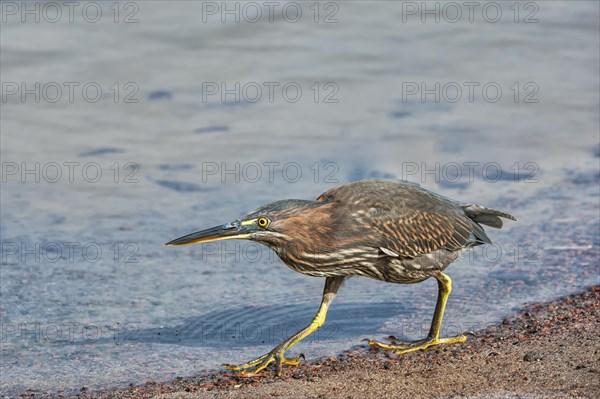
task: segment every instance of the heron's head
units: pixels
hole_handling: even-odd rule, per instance
[[[167,243],[166,245],[171,246],[194,244],[233,239],[248,239],[264,244],[280,253],[284,247],[302,245],[315,247],[323,244],[323,240],[329,235],[334,223],[334,202],[320,202],[301,200],[281,200],[261,207],[232,222],[192,233],[181,237]]]

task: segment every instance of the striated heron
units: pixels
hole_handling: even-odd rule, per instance
[[[447,300],[451,290],[451,278],[442,272],[450,264],[458,259],[463,250],[479,245],[491,243],[481,224],[496,228],[502,227],[502,218],[517,220],[512,215],[473,204],[461,203],[431,192],[411,183],[389,181],[369,180],[342,185],[325,192],[314,201],[302,200],[280,200],[264,206],[231,223],[196,232],[173,240],[165,245],[183,245],[230,239],[249,239],[268,246],[292,269],[306,275],[326,278],[321,304],[310,324],[277,346],[270,352],[252,361],[239,365],[225,365],[228,369],[245,373],[257,373],[273,363],[279,376],[282,365],[298,365],[302,356],[287,359],[284,352],[318,329],[324,322],[328,309],[345,278],[352,276],[364,276],[393,283],[417,283],[434,276],[438,283],[438,297],[428,337],[417,341],[390,344],[369,340],[369,345],[402,354],[428,348],[437,345],[465,342],[467,336],[439,337]]]

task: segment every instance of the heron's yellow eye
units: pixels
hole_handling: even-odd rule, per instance
[[[264,217],[260,217],[259,219],[258,217],[257,223],[259,227],[264,228],[268,226],[269,222],[269,220],[268,219]]]

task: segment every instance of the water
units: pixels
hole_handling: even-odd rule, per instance
[[[447,333],[475,329],[499,320],[527,302],[546,300],[598,282],[599,47],[598,2],[536,2],[538,10],[521,8],[517,24],[508,3],[502,3],[503,18],[492,24],[476,13],[473,22],[459,21],[422,22],[400,3],[353,2],[321,4],[318,24],[309,3],[302,3],[303,17],[294,24],[279,14],[255,23],[220,22],[220,13],[194,2],[158,2],[120,3],[117,24],[109,4],[102,4],[102,20],[90,24],[77,11],[71,24],[65,14],[58,23],[22,21],[6,8],[1,30],[3,98],[1,116],[3,182],[1,194],[2,233],[1,296],[2,335],[1,392],[9,397],[30,389],[37,392],[99,388],[195,374],[258,356],[310,321],[319,303],[323,281],[292,272],[265,248],[244,241],[173,249],[161,245],[180,235],[232,220],[265,203],[282,198],[312,198],[340,183],[367,178],[404,178],[456,199],[504,209],[520,217],[518,223],[507,222],[503,231],[487,230],[495,245],[485,253],[481,247],[448,269],[455,282],[444,325]],[[363,337],[416,336],[426,333],[437,295],[435,281],[403,286],[356,278],[343,286],[322,330],[293,349],[312,358],[333,354],[358,344]],[[40,81],[40,99],[7,94],[6,81],[31,88]],[[408,93],[425,82],[430,90],[440,83],[439,98]],[[480,89],[501,87],[502,97],[494,103],[492,90],[485,99]],[[478,82],[472,103],[468,98],[468,82]],[[52,84],[57,83],[64,91],[56,103]],[[76,82],[71,103],[65,82]],[[533,10],[538,23],[522,23]],[[221,82],[231,91],[221,101]],[[103,96],[92,103],[98,86]],[[338,23],[322,23],[327,14]],[[80,90],[92,83],[86,98]],[[122,23],[127,15],[138,23]],[[463,96],[455,102],[456,86]],[[275,89],[270,102],[268,84]]]

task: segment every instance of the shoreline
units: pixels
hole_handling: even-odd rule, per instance
[[[358,346],[339,355],[303,363],[298,367],[284,367],[281,377],[275,377],[272,371],[265,372],[259,377],[244,377],[223,371],[208,375],[180,378],[167,382],[147,381],[145,385],[122,387],[90,392],[84,387],[78,395],[63,395],[56,393],[52,397],[102,398],[154,398],[161,399],[265,397],[288,398],[306,397],[321,398],[396,398],[467,397],[544,398],[573,397],[592,398],[600,395],[600,286],[593,286],[582,292],[548,302],[527,305],[515,315],[505,319],[499,324],[475,333],[466,343],[397,356],[380,350]],[[48,397],[46,393],[26,392],[20,398],[37,398]]]

